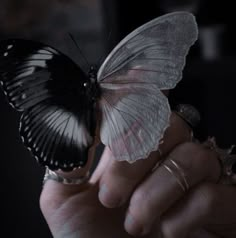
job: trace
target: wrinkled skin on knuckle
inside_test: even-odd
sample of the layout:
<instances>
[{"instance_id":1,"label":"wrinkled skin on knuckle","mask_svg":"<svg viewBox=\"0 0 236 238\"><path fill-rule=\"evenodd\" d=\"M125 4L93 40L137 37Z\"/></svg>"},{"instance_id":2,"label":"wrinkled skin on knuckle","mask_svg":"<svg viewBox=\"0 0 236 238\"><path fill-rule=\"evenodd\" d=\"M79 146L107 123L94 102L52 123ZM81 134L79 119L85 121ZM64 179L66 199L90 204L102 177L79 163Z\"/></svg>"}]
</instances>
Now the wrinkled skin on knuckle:
<instances>
[{"instance_id":1,"label":"wrinkled skin on knuckle","mask_svg":"<svg viewBox=\"0 0 236 238\"><path fill-rule=\"evenodd\" d=\"M214 210L216 208L216 204L218 199L219 194L217 194L217 191L214 185L209 183L203 183L205 184L201 184L196 190L194 194L195 198L192 199L199 208L198 211L198 216L202 216L201 217L202 222L207 220L209 216Z\"/></svg>"},{"instance_id":2,"label":"wrinkled skin on knuckle","mask_svg":"<svg viewBox=\"0 0 236 238\"><path fill-rule=\"evenodd\" d=\"M135 191L132 197L130 204L129 210L130 212L135 218L139 223L140 225L145 224L148 222L146 221L150 222L150 220L153 215L153 202L149 197L147 192L143 190L139 189L140 190Z\"/></svg>"},{"instance_id":3,"label":"wrinkled skin on knuckle","mask_svg":"<svg viewBox=\"0 0 236 238\"><path fill-rule=\"evenodd\" d=\"M170 157L173 157L180 165L183 169L187 177L187 178L191 178L190 185L194 185L199 182L207 179L211 181L215 181L219 178L220 172L220 165L215 152L211 150L204 147L203 145L191 142L186 142L182 144L178 146L177 146L173 153L170 154Z\"/></svg>"},{"instance_id":4,"label":"wrinkled skin on knuckle","mask_svg":"<svg viewBox=\"0 0 236 238\"><path fill-rule=\"evenodd\" d=\"M162 237L167 238L176 238L177 233L175 228L172 226L171 225L168 221L162 221L160 224L160 226Z\"/></svg>"}]
</instances>

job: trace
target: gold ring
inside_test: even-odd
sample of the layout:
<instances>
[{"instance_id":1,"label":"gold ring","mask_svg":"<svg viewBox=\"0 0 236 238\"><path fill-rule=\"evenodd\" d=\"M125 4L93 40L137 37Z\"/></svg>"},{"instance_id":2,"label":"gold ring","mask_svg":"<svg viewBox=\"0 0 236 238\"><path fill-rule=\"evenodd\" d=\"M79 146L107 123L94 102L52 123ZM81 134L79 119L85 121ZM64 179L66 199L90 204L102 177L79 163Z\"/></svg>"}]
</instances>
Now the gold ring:
<instances>
[{"instance_id":1,"label":"gold ring","mask_svg":"<svg viewBox=\"0 0 236 238\"><path fill-rule=\"evenodd\" d=\"M189 188L190 187L186 178L186 174L185 174L183 169L181 167L176 161L172 159L167 159L169 160L165 160L162 165L169 173L175 177L177 182L180 186L185 193Z\"/></svg>"}]
</instances>

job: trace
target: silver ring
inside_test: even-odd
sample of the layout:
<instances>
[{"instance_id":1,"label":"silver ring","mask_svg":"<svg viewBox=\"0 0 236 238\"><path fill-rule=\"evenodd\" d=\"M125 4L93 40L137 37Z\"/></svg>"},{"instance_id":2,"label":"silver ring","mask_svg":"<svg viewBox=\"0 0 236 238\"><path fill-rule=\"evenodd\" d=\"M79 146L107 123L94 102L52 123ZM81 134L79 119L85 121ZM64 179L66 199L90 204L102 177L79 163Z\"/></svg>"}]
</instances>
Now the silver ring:
<instances>
[{"instance_id":1,"label":"silver ring","mask_svg":"<svg viewBox=\"0 0 236 238\"><path fill-rule=\"evenodd\" d=\"M236 154L232 154L232 152L235 147L235 145L230 146L228 149L221 149L216 143L216 141L214 137L209 137L206 142L203 143L206 147L210 149L215 151L217 153L218 157L221 167L221 177L219 181L221 183L231 185L236 185Z\"/></svg>"},{"instance_id":2,"label":"silver ring","mask_svg":"<svg viewBox=\"0 0 236 238\"><path fill-rule=\"evenodd\" d=\"M236 185L236 173L235 169L236 165L236 155L228 155L225 159L223 163L223 175L221 181L221 183L227 184Z\"/></svg>"},{"instance_id":3,"label":"silver ring","mask_svg":"<svg viewBox=\"0 0 236 238\"><path fill-rule=\"evenodd\" d=\"M196 108L189 104L179 104L174 111L179 116L192 128L196 127L199 123L201 119L201 118L200 114Z\"/></svg>"},{"instance_id":4,"label":"silver ring","mask_svg":"<svg viewBox=\"0 0 236 238\"><path fill-rule=\"evenodd\" d=\"M175 160L171 159L168 159L163 162L163 166L170 174L174 176L177 182L180 186L184 193L185 192L190 188L188 187L190 187L183 169L181 167Z\"/></svg>"},{"instance_id":5,"label":"silver ring","mask_svg":"<svg viewBox=\"0 0 236 238\"><path fill-rule=\"evenodd\" d=\"M74 179L66 178L53 171L46 167L45 173L43 181L43 185L45 184L47 180L53 180L60 183L67 185L80 185L87 182L88 181L90 177L90 173L88 171L84 176L80 176L79 178Z\"/></svg>"}]
</instances>

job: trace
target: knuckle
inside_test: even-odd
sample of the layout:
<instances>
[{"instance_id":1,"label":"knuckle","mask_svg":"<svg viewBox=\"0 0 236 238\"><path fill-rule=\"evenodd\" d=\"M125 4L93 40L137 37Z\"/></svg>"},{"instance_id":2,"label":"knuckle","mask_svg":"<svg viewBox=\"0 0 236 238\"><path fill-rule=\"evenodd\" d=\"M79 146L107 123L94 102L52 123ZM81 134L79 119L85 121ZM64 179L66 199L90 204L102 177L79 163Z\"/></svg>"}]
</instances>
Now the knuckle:
<instances>
[{"instance_id":1,"label":"knuckle","mask_svg":"<svg viewBox=\"0 0 236 238\"><path fill-rule=\"evenodd\" d=\"M198 158L196 159L201 162L204 161L204 163L206 159L209 161L216 161L216 157L217 155L215 151L211 150L210 149L205 147L201 144L199 144L192 142L186 142L182 144L177 148L177 152L183 154L189 155L192 157Z\"/></svg>"},{"instance_id":2,"label":"knuckle","mask_svg":"<svg viewBox=\"0 0 236 238\"><path fill-rule=\"evenodd\" d=\"M185 152L191 154L194 152L199 151L197 152L202 153L203 151L203 147L199 144L192 142L187 142L183 143L180 147L181 152Z\"/></svg>"},{"instance_id":3,"label":"knuckle","mask_svg":"<svg viewBox=\"0 0 236 238\"><path fill-rule=\"evenodd\" d=\"M182 157L188 159L189 159L189 156L193 157L191 156L195 155L196 157L196 152L198 156L203 154L203 149L201 145L191 142L186 142L181 144L174 150L176 151L174 151L176 155L181 155L181 159ZM182 156L185 155L184 157Z\"/></svg>"},{"instance_id":4,"label":"knuckle","mask_svg":"<svg viewBox=\"0 0 236 238\"><path fill-rule=\"evenodd\" d=\"M171 224L167 221L163 220L160 224L161 234L162 232L163 237L168 238L176 238L176 229L174 229L174 227L170 225Z\"/></svg>"},{"instance_id":5,"label":"knuckle","mask_svg":"<svg viewBox=\"0 0 236 238\"><path fill-rule=\"evenodd\" d=\"M206 148L206 147L201 144L199 144L192 142L186 142L181 144L174 149L168 156L170 160L174 161L178 164L186 178L189 186L191 187L203 181L211 181L215 182L219 179L221 172L221 167L215 152Z\"/></svg>"},{"instance_id":6,"label":"knuckle","mask_svg":"<svg viewBox=\"0 0 236 238\"><path fill-rule=\"evenodd\" d=\"M206 155L204 150L201 145L191 142L185 142L177 147L170 155L170 157L172 157L182 166L184 170L188 175L189 172L189 176L192 177L191 175L194 171L198 171L202 169L203 161L204 160L205 160Z\"/></svg>"},{"instance_id":7,"label":"knuckle","mask_svg":"<svg viewBox=\"0 0 236 238\"><path fill-rule=\"evenodd\" d=\"M153 209L153 205L151 200L145 191L141 189L139 189L133 193L130 203L130 205L129 209L131 212L139 222L141 224L145 225L146 223L150 223L156 216L157 213L155 212L154 214Z\"/></svg>"},{"instance_id":8,"label":"knuckle","mask_svg":"<svg viewBox=\"0 0 236 238\"><path fill-rule=\"evenodd\" d=\"M132 205L141 204L145 201L147 200L147 194L143 189L139 189L137 190L133 193L131 201Z\"/></svg>"},{"instance_id":9,"label":"knuckle","mask_svg":"<svg viewBox=\"0 0 236 238\"><path fill-rule=\"evenodd\" d=\"M188 177L193 177L193 174L196 174L197 180L200 179L209 178L214 181L218 179L220 174L220 165L215 152L203 146L203 145L191 142L185 142L177 147L173 152L173 156L183 167L185 172L190 176Z\"/></svg>"},{"instance_id":10,"label":"knuckle","mask_svg":"<svg viewBox=\"0 0 236 238\"><path fill-rule=\"evenodd\" d=\"M202 211L203 215L206 215L210 213L215 209L215 206L218 195L214 185L206 183L200 186L199 187L196 191L195 197L197 201L196 204L199 204L199 211Z\"/></svg>"}]
</instances>

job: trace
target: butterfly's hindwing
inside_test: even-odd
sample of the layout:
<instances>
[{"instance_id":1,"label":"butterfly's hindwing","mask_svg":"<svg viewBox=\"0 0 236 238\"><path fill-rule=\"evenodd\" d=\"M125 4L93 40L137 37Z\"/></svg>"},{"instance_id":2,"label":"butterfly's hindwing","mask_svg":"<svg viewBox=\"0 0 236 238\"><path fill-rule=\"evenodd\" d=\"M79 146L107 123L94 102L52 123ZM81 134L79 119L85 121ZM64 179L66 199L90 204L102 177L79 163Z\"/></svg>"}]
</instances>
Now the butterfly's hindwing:
<instances>
[{"instance_id":1,"label":"butterfly's hindwing","mask_svg":"<svg viewBox=\"0 0 236 238\"><path fill-rule=\"evenodd\" d=\"M89 132L90 125L88 125L90 115L82 119L80 115L72 114L71 112L63 110L59 106L45 105L37 105L23 114L21 120L20 133L24 140L24 144L29 148L36 157L40 163L40 164L48 166L54 170L61 169L65 171L69 171L77 167L82 167L86 164L88 155L88 147L93 141L93 137Z\"/></svg>"},{"instance_id":2,"label":"butterfly's hindwing","mask_svg":"<svg viewBox=\"0 0 236 238\"><path fill-rule=\"evenodd\" d=\"M149 151L151 151L158 149L157 142L161 140L165 130L169 125L170 109L167 102L167 98L154 86L153 88L143 87L115 89L109 88L103 89L103 97L101 100L101 107L103 111L103 118L101 126L101 137L104 144L108 145L116 159L121 161L124 160L131 162L133 162L139 159L145 158L149 155ZM163 127L157 126L161 123L166 125ZM156 131L154 132L154 127Z\"/></svg>"}]
</instances>

